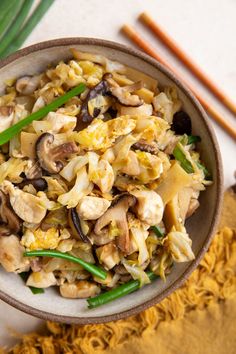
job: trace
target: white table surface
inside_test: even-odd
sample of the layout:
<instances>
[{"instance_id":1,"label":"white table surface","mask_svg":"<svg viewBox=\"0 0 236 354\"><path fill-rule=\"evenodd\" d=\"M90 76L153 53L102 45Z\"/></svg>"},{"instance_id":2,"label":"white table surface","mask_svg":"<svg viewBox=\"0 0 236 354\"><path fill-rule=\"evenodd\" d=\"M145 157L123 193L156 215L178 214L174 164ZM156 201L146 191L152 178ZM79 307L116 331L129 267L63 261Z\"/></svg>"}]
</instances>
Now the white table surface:
<instances>
[{"instance_id":1,"label":"white table surface","mask_svg":"<svg viewBox=\"0 0 236 354\"><path fill-rule=\"evenodd\" d=\"M104 38L127 44L131 43L118 31L124 23L135 25L155 47L183 72L202 92L206 92L198 82L192 78L162 45L155 40L152 36L137 20L137 15L143 11L149 12L176 40L218 84L236 103L236 23L235 19L236 9L236 0L100 0L55 0L54 4L41 22L26 41L25 46L38 42L54 38L78 36ZM41 321L20 312L0 301L0 345L12 344L14 340L10 338L6 328L10 327L20 332L28 332L40 326ZM225 180L225 188L234 182L234 172L236 168L235 158L236 148L235 142L226 135L217 125L213 124L218 138L223 160ZM225 115L235 126L235 118L227 110L220 106L211 95L207 93L209 98Z\"/></svg>"}]
</instances>

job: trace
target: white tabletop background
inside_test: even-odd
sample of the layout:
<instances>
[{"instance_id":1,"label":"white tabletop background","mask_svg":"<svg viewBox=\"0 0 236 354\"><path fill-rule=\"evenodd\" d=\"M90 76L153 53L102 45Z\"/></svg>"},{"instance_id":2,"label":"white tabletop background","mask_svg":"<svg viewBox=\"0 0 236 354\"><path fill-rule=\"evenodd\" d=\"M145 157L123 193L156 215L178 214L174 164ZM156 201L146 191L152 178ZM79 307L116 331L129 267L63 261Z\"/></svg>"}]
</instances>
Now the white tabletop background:
<instances>
[{"instance_id":1,"label":"white tabletop background","mask_svg":"<svg viewBox=\"0 0 236 354\"><path fill-rule=\"evenodd\" d=\"M235 19L236 11L236 0L98 0L56 0L46 15L27 40L25 46L45 40L63 37L74 37L78 36L104 38L127 44L131 44L119 31L124 22L135 25L155 47L183 72L200 90L206 94L215 106L219 107L232 124L236 125L236 119L225 109L195 80L191 76L153 36L136 20L140 12L146 11L166 29L175 39L216 82L236 103L236 23ZM20 332L27 332L39 327L42 321L24 314L0 301L0 345L12 344L14 340L9 337L8 327ZM221 150L224 168L225 188L234 183L236 147L235 142L224 133L217 125L213 123Z\"/></svg>"}]
</instances>

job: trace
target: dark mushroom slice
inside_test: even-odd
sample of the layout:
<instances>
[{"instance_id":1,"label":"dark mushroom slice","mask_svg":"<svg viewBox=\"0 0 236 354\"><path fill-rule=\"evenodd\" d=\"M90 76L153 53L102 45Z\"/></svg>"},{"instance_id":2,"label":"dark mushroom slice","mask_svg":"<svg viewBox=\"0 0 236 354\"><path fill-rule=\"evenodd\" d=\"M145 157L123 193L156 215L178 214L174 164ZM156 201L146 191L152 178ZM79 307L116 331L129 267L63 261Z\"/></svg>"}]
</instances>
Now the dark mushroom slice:
<instances>
[{"instance_id":1,"label":"dark mushroom slice","mask_svg":"<svg viewBox=\"0 0 236 354\"><path fill-rule=\"evenodd\" d=\"M70 208L68 214L68 222L74 237L78 239L84 241L82 242L90 243L90 241L88 237L84 233L82 229L80 218L76 210L76 208Z\"/></svg>"},{"instance_id":2,"label":"dark mushroom slice","mask_svg":"<svg viewBox=\"0 0 236 354\"><path fill-rule=\"evenodd\" d=\"M113 79L111 74L108 75L104 76L104 79L108 82L110 89L111 94L116 98L121 105L126 106L136 107L141 106L144 102L138 95L132 94L134 92L144 87L142 81L137 82L133 84L125 86L119 86L115 80Z\"/></svg>"},{"instance_id":3,"label":"dark mushroom slice","mask_svg":"<svg viewBox=\"0 0 236 354\"><path fill-rule=\"evenodd\" d=\"M117 238L117 244L121 251L126 254L129 252L130 242L128 225L127 218L127 213L130 207L134 206L136 202L136 198L133 196L127 193L118 198L114 204L98 219L95 225L94 230L95 234L99 235L103 235L103 229L110 224L111 221L115 221L120 234Z\"/></svg>"},{"instance_id":4,"label":"dark mushroom slice","mask_svg":"<svg viewBox=\"0 0 236 354\"><path fill-rule=\"evenodd\" d=\"M136 143L132 145L132 147L134 150L138 150L150 153L155 155L158 154L159 150L157 144L154 142L148 143L144 140L142 139Z\"/></svg>"},{"instance_id":5,"label":"dark mushroom slice","mask_svg":"<svg viewBox=\"0 0 236 354\"><path fill-rule=\"evenodd\" d=\"M174 114L173 121L171 127L172 130L178 135L182 135L184 134L191 135L192 129L191 119L187 113L183 111L179 111Z\"/></svg>"},{"instance_id":6,"label":"dark mushroom slice","mask_svg":"<svg viewBox=\"0 0 236 354\"><path fill-rule=\"evenodd\" d=\"M39 164L38 162L39 161L35 162L33 166L26 172L25 173L26 178L29 179L38 179L42 177L42 169Z\"/></svg>"},{"instance_id":7,"label":"dark mushroom slice","mask_svg":"<svg viewBox=\"0 0 236 354\"><path fill-rule=\"evenodd\" d=\"M47 189L47 183L44 178L27 179L27 178L22 181L22 182L17 185L18 188L22 189L26 186L31 184L36 190L37 191L43 191Z\"/></svg>"},{"instance_id":8,"label":"dark mushroom slice","mask_svg":"<svg viewBox=\"0 0 236 354\"><path fill-rule=\"evenodd\" d=\"M89 123L101 113L101 107L95 107L95 108L92 116L89 112L88 106L89 102L90 101L100 96L108 96L110 91L108 83L106 80L102 79L96 86L89 91L84 102L83 102L79 116L79 120L81 120L85 123ZM105 74L108 75L110 74Z\"/></svg>"},{"instance_id":9,"label":"dark mushroom slice","mask_svg":"<svg viewBox=\"0 0 236 354\"><path fill-rule=\"evenodd\" d=\"M12 233L16 234L20 231L22 223L20 218L16 215L9 202L8 197L9 196L5 195L1 190L0 193L0 219L2 224L0 226L0 236L8 236Z\"/></svg>"},{"instance_id":10,"label":"dark mushroom slice","mask_svg":"<svg viewBox=\"0 0 236 354\"><path fill-rule=\"evenodd\" d=\"M116 265L113 269L115 272L116 273L120 275L128 275L129 273L126 269L122 264L118 264L120 265Z\"/></svg>"},{"instance_id":11,"label":"dark mushroom slice","mask_svg":"<svg viewBox=\"0 0 236 354\"><path fill-rule=\"evenodd\" d=\"M38 158L38 161L42 169L50 173L58 173L63 168L64 164L64 159L74 153L78 152L78 148L74 142L70 142L51 148L54 140L54 135L50 133L43 133L38 139L36 143L36 154Z\"/></svg>"}]
</instances>

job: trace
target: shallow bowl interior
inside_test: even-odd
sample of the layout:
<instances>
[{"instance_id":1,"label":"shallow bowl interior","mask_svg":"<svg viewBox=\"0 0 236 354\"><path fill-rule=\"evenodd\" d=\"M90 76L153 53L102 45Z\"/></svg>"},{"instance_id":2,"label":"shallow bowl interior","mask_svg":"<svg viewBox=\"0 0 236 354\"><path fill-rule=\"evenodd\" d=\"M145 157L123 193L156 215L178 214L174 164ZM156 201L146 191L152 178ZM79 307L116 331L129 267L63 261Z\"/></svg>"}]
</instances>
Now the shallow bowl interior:
<instances>
[{"instance_id":1,"label":"shallow bowl interior","mask_svg":"<svg viewBox=\"0 0 236 354\"><path fill-rule=\"evenodd\" d=\"M184 110L191 116L194 134L201 136L202 140L199 147L203 160L213 174L214 184L202 193L200 199L201 206L196 213L187 223L187 229L193 241L193 248L196 258L193 262L175 265L166 282L158 280L134 293L114 302L93 310L87 310L86 300L71 300L60 297L55 289L47 289L44 295L33 295L28 288L24 286L19 276L7 273L0 268L0 298L19 309L36 316L46 319L74 323L87 323L106 322L134 314L160 301L182 284L197 265L207 249L218 219L222 190L221 164L219 150L214 134L207 121L207 116L197 101L187 89L169 72L158 63L149 57L134 50L112 42L85 38L73 38L50 41L37 44L20 51L0 63L0 93L3 93L5 80L38 73L46 69L49 64L55 64L62 60L67 60L71 57L69 48L74 47L82 51L102 54L111 59L119 61L144 73L158 80L161 86L176 86L179 96L183 103Z\"/></svg>"}]
</instances>

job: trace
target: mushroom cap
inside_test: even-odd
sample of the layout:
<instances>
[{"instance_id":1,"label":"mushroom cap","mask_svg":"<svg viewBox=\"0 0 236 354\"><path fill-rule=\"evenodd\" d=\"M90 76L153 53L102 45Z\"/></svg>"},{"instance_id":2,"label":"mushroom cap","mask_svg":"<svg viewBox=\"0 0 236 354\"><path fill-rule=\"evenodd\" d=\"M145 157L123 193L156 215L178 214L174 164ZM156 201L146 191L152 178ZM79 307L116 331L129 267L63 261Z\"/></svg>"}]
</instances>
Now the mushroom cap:
<instances>
[{"instance_id":1,"label":"mushroom cap","mask_svg":"<svg viewBox=\"0 0 236 354\"><path fill-rule=\"evenodd\" d=\"M77 145L73 142L69 142L52 148L52 145L54 141L54 135L50 133L43 133L38 139L35 146L36 148L36 154L38 158L39 163L42 168L43 169L50 173L58 173L64 167L63 160L68 156L78 151Z\"/></svg>"},{"instance_id":2,"label":"mushroom cap","mask_svg":"<svg viewBox=\"0 0 236 354\"><path fill-rule=\"evenodd\" d=\"M0 192L0 219L3 223L4 224L0 226L0 236L7 235L11 235L9 234L13 233L17 234L20 230L21 226L22 223L20 219L16 214L9 203L8 196L6 195L1 191Z\"/></svg>"}]
</instances>

